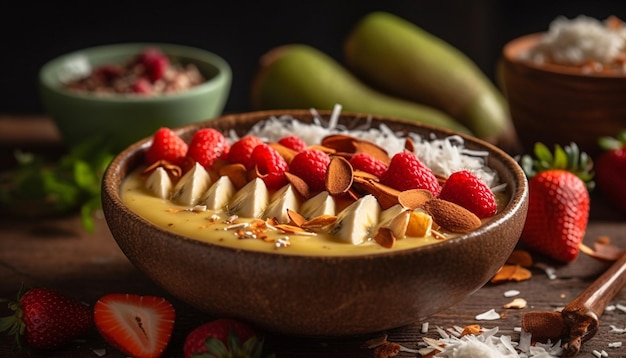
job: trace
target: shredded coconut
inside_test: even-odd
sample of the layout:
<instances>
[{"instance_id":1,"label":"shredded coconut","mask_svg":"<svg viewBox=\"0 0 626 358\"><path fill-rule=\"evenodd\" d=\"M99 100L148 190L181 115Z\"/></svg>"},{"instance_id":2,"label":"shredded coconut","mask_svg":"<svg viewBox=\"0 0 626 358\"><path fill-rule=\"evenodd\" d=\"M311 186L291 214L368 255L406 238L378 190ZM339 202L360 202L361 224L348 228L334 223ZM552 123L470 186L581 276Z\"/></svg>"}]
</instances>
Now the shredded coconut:
<instances>
[{"instance_id":1,"label":"shredded coconut","mask_svg":"<svg viewBox=\"0 0 626 358\"><path fill-rule=\"evenodd\" d=\"M330 134L346 134L375 143L386 150L390 156L403 151L405 146L405 140L404 133L395 132L383 124L376 128L372 127L371 117L350 126L350 129L338 123L338 119L341 106L335 105L329 121L325 122L315 109L310 110L314 117L313 123L309 124L301 122L291 115L273 116L254 125L247 133L255 135L266 141L277 141L284 136L296 134L300 137L309 145L319 144L322 138ZM465 148L463 138L455 135L444 138L425 138L410 131L407 135L413 140L416 153L420 160L436 174L446 177L456 171L464 169L473 172L495 192L504 189L505 184L500 183L496 172L487 166L487 152ZM231 131L230 140L234 141L239 138L235 132Z\"/></svg>"},{"instance_id":2,"label":"shredded coconut","mask_svg":"<svg viewBox=\"0 0 626 358\"><path fill-rule=\"evenodd\" d=\"M549 29L535 47L522 54L522 58L540 64L551 63L570 66L579 66L594 63L595 67L589 68L588 71L601 71L606 67L612 67L621 66L622 71L626 69L623 64L619 65L619 58L624 55L626 40L626 28L620 24L619 28L613 25L619 20L615 18L609 18L603 22L587 16L581 15L572 19L568 19L562 16L558 17L550 23Z\"/></svg>"}]
</instances>

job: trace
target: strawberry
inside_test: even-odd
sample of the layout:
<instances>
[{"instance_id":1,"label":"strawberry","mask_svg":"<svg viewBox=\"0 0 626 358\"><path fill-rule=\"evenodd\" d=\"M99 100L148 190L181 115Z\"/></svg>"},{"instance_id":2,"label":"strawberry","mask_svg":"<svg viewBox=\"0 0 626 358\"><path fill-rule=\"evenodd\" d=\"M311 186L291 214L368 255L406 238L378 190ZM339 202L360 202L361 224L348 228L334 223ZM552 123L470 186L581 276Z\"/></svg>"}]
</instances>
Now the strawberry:
<instances>
[{"instance_id":1,"label":"strawberry","mask_svg":"<svg viewBox=\"0 0 626 358\"><path fill-rule=\"evenodd\" d=\"M318 192L325 189L325 182L326 174L330 160L330 156L319 149L307 149L295 155L289 164L289 171L307 183L312 192Z\"/></svg>"},{"instance_id":2,"label":"strawberry","mask_svg":"<svg viewBox=\"0 0 626 358\"><path fill-rule=\"evenodd\" d=\"M145 162L149 165L158 161L163 160L178 165L182 165L187 154L188 146L174 131L166 127L162 127L155 132L151 145L146 152L145 157Z\"/></svg>"},{"instance_id":3,"label":"strawberry","mask_svg":"<svg viewBox=\"0 0 626 358\"><path fill-rule=\"evenodd\" d=\"M101 297L94 306L94 318L96 327L103 338L109 343L124 353L137 358L159 357L168 345L175 322L175 311L171 303L162 297L131 294L114 293Z\"/></svg>"},{"instance_id":4,"label":"strawberry","mask_svg":"<svg viewBox=\"0 0 626 358\"><path fill-rule=\"evenodd\" d=\"M475 175L471 172L467 170L461 170L451 174L446 180L439 195L440 199L446 200L462 206L473 213L480 218L485 218L493 216L497 210L497 202L494 194L488 186Z\"/></svg>"},{"instance_id":5,"label":"strawberry","mask_svg":"<svg viewBox=\"0 0 626 358\"><path fill-rule=\"evenodd\" d=\"M239 163L244 165L247 169L251 169L254 167L252 162L250 158L253 150L256 146L264 142L258 137L253 135L248 135L241 138L231 145L230 149L228 153L228 160L232 163Z\"/></svg>"},{"instance_id":6,"label":"strawberry","mask_svg":"<svg viewBox=\"0 0 626 358\"><path fill-rule=\"evenodd\" d=\"M197 131L192 138L186 155L207 169L209 169L217 159L222 157L229 149L229 145L223 134L215 129L211 128L205 128Z\"/></svg>"},{"instance_id":7,"label":"strawberry","mask_svg":"<svg viewBox=\"0 0 626 358\"><path fill-rule=\"evenodd\" d=\"M286 136L279 139L278 142L280 144L297 152L300 152L306 149L308 146L304 140L298 136L294 135L289 135L291 136Z\"/></svg>"},{"instance_id":8,"label":"strawberry","mask_svg":"<svg viewBox=\"0 0 626 358\"><path fill-rule=\"evenodd\" d=\"M59 348L86 333L93 325L92 308L73 298L53 289L43 288L32 288L23 293L21 289L17 301L9 303L9 308L16 313L12 316L0 318L0 331L5 331L15 335L19 346L24 343L31 348L41 350L50 350Z\"/></svg>"},{"instance_id":9,"label":"strawberry","mask_svg":"<svg viewBox=\"0 0 626 358\"><path fill-rule=\"evenodd\" d=\"M535 147L536 160L527 155L522 157L521 163L529 179L529 207L527 216L520 241L529 248L561 263L567 263L577 259L579 252L579 247L584 237L588 221L590 206L590 200L589 191L593 186L591 170L593 163L586 153L580 153L578 148L574 143L563 148L556 144L554 156L544 144L537 143Z\"/></svg>"},{"instance_id":10,"label":"strawberry","mask_svg":"<svg viewBox=\"0 0 626 358\"><path fill-rule=\"evenodd\" d=\"M440 191L440 186L436 177L430 168L423 164L413 152L407 151L397 153L393 156L387 170L381 175L380 180L381 183L401 191L413 189L423 189L431 191L436 197Z\"/></svg>"},{"instance_id":11,"label":"strawberry","mask_svg":"<svg viewBox=\"0 0 626 358\"><path fill-rule=\"evenodd\" d=\"M623 189L626 188L626 129L614 137L603 137L599 139L599 146L605 151L597 157L595 164L595 180L601 192L613 205L626 214L626 191Z\"/></svg>"},{"instance_id":12,"label":"strawberry","mask_svg":"<svg viewBox=\"0 0 626 358\"><path fill-rule=\"evenodd\" d=\"M365 152L360 152L353 155L350 159L350 163L354 169L361 170L379 177L387 170L387 164L369 154Z\"/></svg>"},{"instance_id":13,"label":"strawberry","mask_svg":"<svg viewBox=\"0 0 626 358\"><path fill-rule=\"evenodd\" d=\"M267 144L264 143L256 146L251 155L251 161L253 162L257 172L270 190L276 190L287 184L287 180L285 173L289 169L286 161L276 150Z\"/></svg>"},{"instance_id":14,"label":"strawberry","mask_svg":"<svg viewBox=\"0 0 626 358\"><path fill-rule=\"evenodd\" d=\"M233 358L250 358L261 357L263 346L263 340L257 337L253 328L247 324L237 320L225 318L221 318L204 324L196 328L188 334L185 340L183 348L185 358L199 357L216 358L226 357Z\"/></svg>"}]
</instances>

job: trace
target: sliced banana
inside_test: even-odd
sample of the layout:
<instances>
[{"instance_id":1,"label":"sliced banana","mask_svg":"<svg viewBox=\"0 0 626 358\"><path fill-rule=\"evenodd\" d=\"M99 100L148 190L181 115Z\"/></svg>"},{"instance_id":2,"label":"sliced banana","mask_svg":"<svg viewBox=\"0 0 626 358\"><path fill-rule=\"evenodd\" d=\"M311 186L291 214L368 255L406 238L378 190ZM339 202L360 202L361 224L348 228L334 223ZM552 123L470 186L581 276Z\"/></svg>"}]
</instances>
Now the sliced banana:
<instances>
[{"instance_id":1,"label":"sliced banana","mask_svg":"<svg viewBox=\"0 0 626 358\"><path fill-rule=\"evenodd\" d=\"M337 215L337 220L330 229L330 234L338 238L339 240L358 245L369 239L372 235L373 228L377 225L380 212L380 207L376 198L372 195L368 194L348 206Z\"/></svg>"},{"instance_id":2,"label":"sliced banana","mask_svg":"<svg viewBox=\"0 0 626 358\"><path fill-rule=\"evenodd\" d=\"M292 186L288 184L283 187L274 193L265 212L265 218L275 218L279 223L284 224L288 223L291 220L287 214L287 209L289 209L298 212L300 203L299 204L299 199L295 191Z\"/></svg>"},{"instance_id":3,"label":"sliced banana","mask_svg":"<svg viewBox=\"0 0 626 358\"><path fill-rule=\"evenodd\" d=\"M210 176L203 166L196 162L192 169L183 175L175 186L173 192L172 200L183 205L193 205L197 204L212 183Z\"/></svg>"},{"instance_id":4,"label":"sliced banana","mask_svg":"<svg viewBox=\"0 0 626 358\"><path fill-rule=\"evenodd\" d=\"M390 229L396 239L404 239L406 236L406 232L409 222L411 211L399 204L397 204L381 212L378 224L373 232L375 233L381 228L386 228Z\"/></svg>"},{"instance_id":5,"label":"sliced banana","mask_svg":"<svg viewBox=\"0 0 626 358\"><path fill-rule=\"evenodd\" d=\"M234 194L229 205L228 210L229 214L249 218L262 218L269 202L269 192L263 180L259 178L256 178L248 183Z\"/></svg>"},{"instance_id":6,"label":"sliced banana","mask_svg":"<svg viewBox=\"0 0 626 358\"><path fill-rule=\"evenodd\" d=\"M332 216L336 214L336 205L334 200L330 194L326 191L322 191L322 192L304 202L301 206L299 212L305 219L309 220L316 217L324 215L330 215Z\"/></svg>"},{"instance_id":7,"label":"sliced banana","mask_svg":"<svg viewBox=\"0 0 626 358\"><path fill-rule=\"evenodd\" d=\"M149 191L161 199L168 199L173 187L172 181L167 172L163 167L157 167L150 175L146 180L146 184L145 185L148 191Z\"/></svg>"},{"instance_id":8,"label":"sliced banana","mask_svg":"<svg viewBox=\"0 0 626 358\"><path fill-rule=\"evenodd\" d=\"M234 194L236 193L236 189L234 185L228 176L222 176L214 182L208 190L205 195L205 197L202 202L205 204L208 210L214 210L218 211L225 210Z\"/></svg>"}]
</instances>

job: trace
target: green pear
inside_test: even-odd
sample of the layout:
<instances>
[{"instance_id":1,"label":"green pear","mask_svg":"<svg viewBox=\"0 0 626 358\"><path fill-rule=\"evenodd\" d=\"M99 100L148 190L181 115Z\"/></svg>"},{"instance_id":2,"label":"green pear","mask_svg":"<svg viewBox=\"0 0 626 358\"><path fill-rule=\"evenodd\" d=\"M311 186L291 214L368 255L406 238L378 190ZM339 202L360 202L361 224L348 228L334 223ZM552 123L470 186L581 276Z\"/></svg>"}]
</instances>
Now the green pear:
<instances>
[{"instance_id":1,"label":"green pear","mask_svg":"<svg viewBox=\"0 0 626 358\"><path fill-rule=\"evenodd\" d=\"M331 109L337 104L341 105L344 111L364 113L406 119L470 134L468 129L440 110L406 100L393 97L368 87L334 59L316 48L302 44L291 44L274 48L261 57L260 67L253 80L251 95L253 109L300 109L304 108Z\"/></svg>"},{"instance_id":2,"label":"green pear","mask_svg":"<svg viewBox=\"0 0 626 358\"><path fill-rule=\"evenodd\" d=\"M360 79L374 88L388 94L440 109L470 129L477 137L496 144L516 139L512 122L504 96L471 59L455 47L404 19L386 12L373 12L361 19L347 36L344 45L346 67Z\"/></svg>"}]
</instances>

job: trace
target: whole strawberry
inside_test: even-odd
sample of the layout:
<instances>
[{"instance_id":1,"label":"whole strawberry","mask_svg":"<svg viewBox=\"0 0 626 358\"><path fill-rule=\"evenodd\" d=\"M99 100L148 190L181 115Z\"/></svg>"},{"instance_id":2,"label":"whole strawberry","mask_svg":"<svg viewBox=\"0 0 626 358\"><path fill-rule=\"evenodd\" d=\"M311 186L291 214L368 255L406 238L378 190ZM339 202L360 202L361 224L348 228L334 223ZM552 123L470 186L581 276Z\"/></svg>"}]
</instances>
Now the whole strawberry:
<instances>
[{"instance_id":1,"label":"whole strawberry","mask_svg":"<svg viewBox=\"0 0 626 358\"><path fill-rule=\"evenodd\" d=\"M31 348L39 350L52 350L63 346L84 334L93 326L93 313L92 308L71 297L52 289L44 288L32 288L23 293L19 292L17 301L9 303L9 308L16 313L11 316L0 318L0 331L7 331L15 336L20 346L24 344Z\"/></svg>"},{"instance_id":2,"label":"whole strawberry","mask_svg":"<svg viewBox=\"0 0 626 358\"><path fill-rule=\"evenodd\" d=\"M577 259L579 252L579 247L585 235L588 221L590 206L589 190L593 187L591 170L593 166L593 162L585 153L581 153L574 143L563 148L556 144L554 156L545 145L538 143L535 147L536 160L527 155L522 158L522 165L529 179L529 207L526 220L520 240L531 249L546 256L562 263L567 263Z\"/></svg>"},{"instance_id":3,"label":"whole strawberry","mask_svg":"<svg viewBox=\"0 0 626 358\"><path fill-rule=\"evenodd\" d=\"M153 136L152 143L146 152L145 156L145 160L148 165L158 161L163 160L173 164L182 165L187 154L188 148L188 144L172 130L166 127L159 128Z\"/></svg>"},{"instance_id":4,"label":"whole strawberry","mask_svg":"<svg viewBox=\"0 0 626 358\"><path fill-rule=\"evenodd\" d=\"M204 128L195 132L188 147L187 155L195 161L202 165L204 168L209 169L217 159L229 152L229 145L223 134L215 129L211 128Z\"/></svg>"},{"instance_id":5,"label":"whole strawberry","mask_svg":"<svg viewBox=\"0 0 626 358\"><path fill-rule=\"evenodd\" d=\"M436 177L430 168L423 164L413 152L408 151L404 151L394 155L386 171L381 175L380 179L381 183L401 191L413 189L423 189L431 191L434 196L439 195L440 190L440 186Z\"/></svg>"},{"instance_id":6,"label":"whole strawberry","mask_svg":"<svg viewBox=\"0 0 626 358\"><path fill-rule=\"evenodd\" d=\"M253 328L247 324L234 319L222 318L204 324L196 328L188 334L185 340L183 348L185 358L199 358L203 357L210 358L261 358L263 350L263 341L258 338Z\"/></svg>"},{"instance_id":7,"label":"whole strawberry","mask_svg":"<svg viewBox=\"0 0 626 358\"><path fill-rule=\"evenodd\" d=\"M439 195L439 198L455 203L467 209L480 218L485 218L493 216L497 210L497 202L494 194L488 186L475 175L471 172L467 170L461 170L451 174L446 180Z\"/></svg>"},{"instance_id":8,"label":"whole strawberry","mask_svg":"<svg viewBox=\"0 0 626 358\"><path fill-rule=\"evenodd\" d=\"M614 137L603 137L599 139L599 146L605 151L597 157L595 164L595 179L597 186L606 198L626 215L626 129Z\"/></svg>"}]
</instances>

